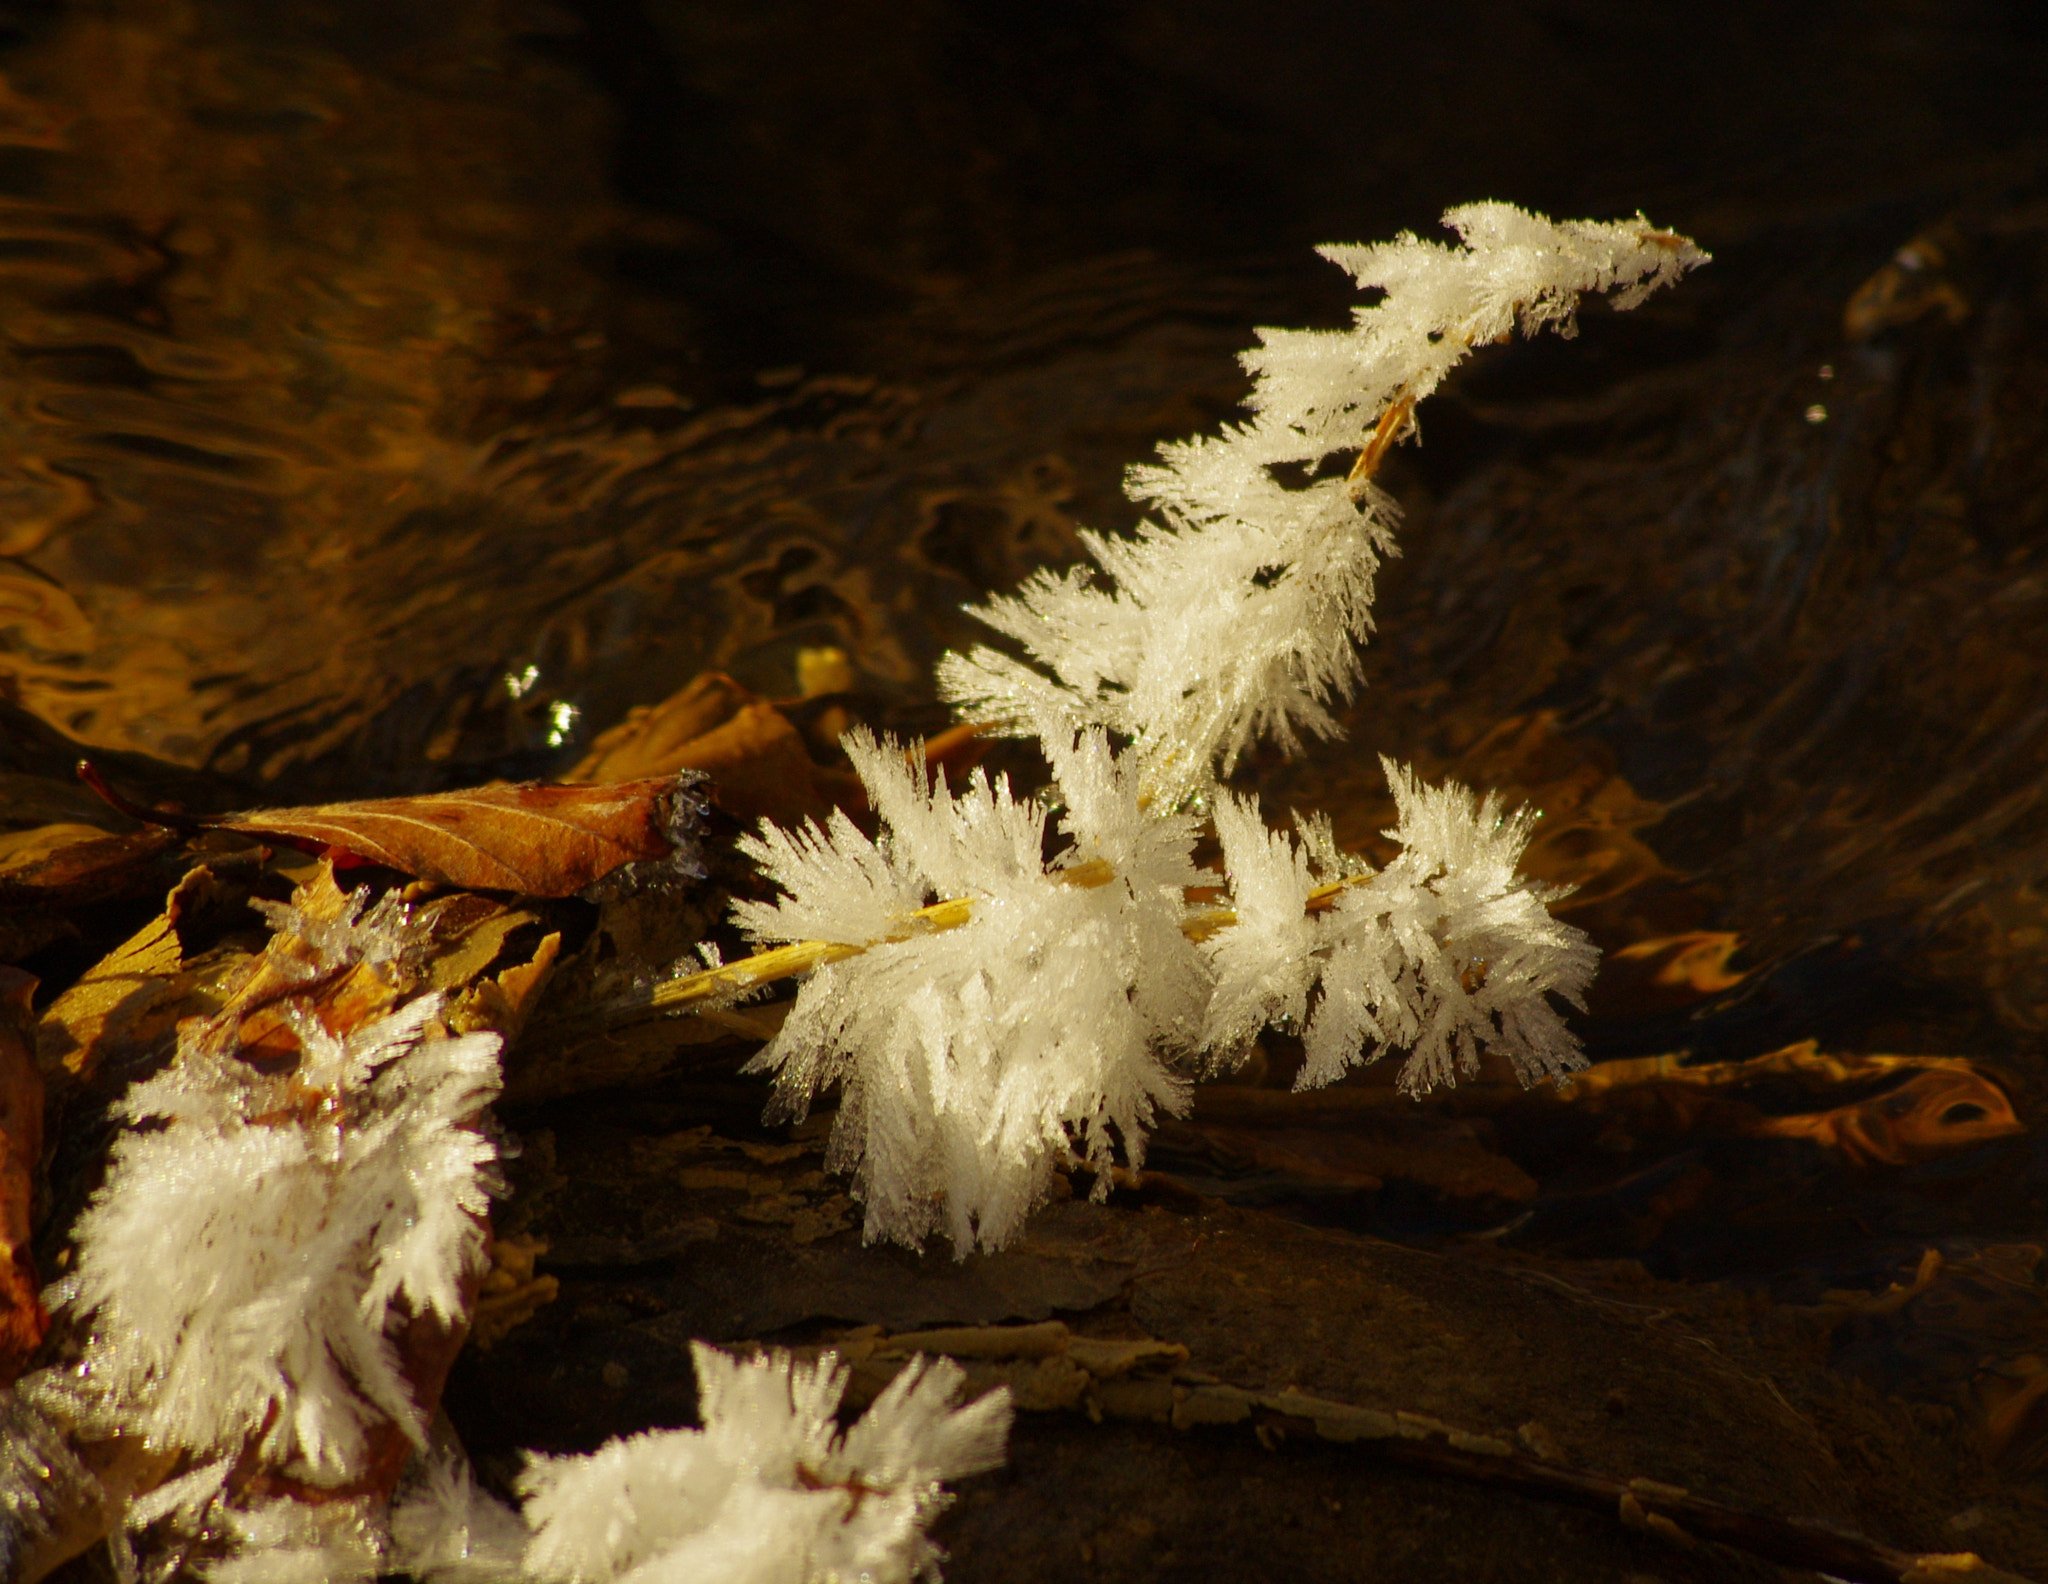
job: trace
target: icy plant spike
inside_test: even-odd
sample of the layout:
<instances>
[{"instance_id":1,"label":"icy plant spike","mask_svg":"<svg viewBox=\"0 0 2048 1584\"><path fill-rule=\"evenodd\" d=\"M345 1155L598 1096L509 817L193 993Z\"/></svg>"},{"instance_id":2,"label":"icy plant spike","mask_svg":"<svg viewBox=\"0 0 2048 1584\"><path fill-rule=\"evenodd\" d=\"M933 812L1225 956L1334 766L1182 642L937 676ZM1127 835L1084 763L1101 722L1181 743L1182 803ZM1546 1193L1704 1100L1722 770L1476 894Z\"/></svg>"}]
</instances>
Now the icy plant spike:
<instances>
[{"instance_id":1,"label":"icy plant spike","mask_svg":"<svg viewBox=\"0 0 2048 1584\"><path fill-rule=\"evenodd\" d=\"M768 826L743 848L785 892L778 904L736 903L743 929L817 963L755 1069L775 1072L779 1106L795 1118L827 1087L842 1093L826 1164L853 1173L869 1235L915 1244L943 1229L959 1253L1006 1244L1074 1153L1105 1170L1118 1148L1135 1168L1156 1113L1181 1114L1193 1072L1228 1070L1271 1022L1303 1027L1310 1053L1303 1082L1322 1083L1395 1047L1412 1051L1399 1081L1412 1094L1475 1072L1483 1052L1503 1054L1524 1083L1569 1072L1584 1061L1551 998L1578 1003L1595 963L1586 936L1547 913L1558 893L1515 876L1531 823L1457 787L1427 788L1390 763L1403 856L1378 874L1336 852L1327 823L1307 823L1299 846L1214 783L1253 735L1335 731L1327 703L1352 689L1392 510L1370 478L1423 399L1476 342L1570 321L1580 294L1611 290L1622 308L1704 259L1689 242L1647 224L1554 223L1492 203L1451 211L1459 248L1402 238L1380 247L1323 250L1384 297L1344 332L1261 332L1249 421L1163 450L1161 465L1132 470L1130 492L1160 511L1130 539L1087 538L1098 572L1042 573L983 613L1029 651L1037 668L986 649L941 662L941 687L965 713L1038 738L1052 772L1052 794L1022 802L977 775L957 795L863 736L847 743L885 834L874 843L844 818L794 834ZM1189 897L1220 878L1193 866L1195 811L1213 810L1229 870L1230 908L1200 911ZM1058 808L1070 847L1046 862L1047 823ZM1356 454L1347 477L1317 475L1338 454ZM1275 469L1305 464L1309 483L1291 485Z\"/></svg>"},{"instance_id":2,"label":"icy plant spike","mask_svg":"<svg viewBox=\"0 0 2048 1584\"><path fill-rule=\"evenodd\" d=\"M1148 806L1098 731L1052 753L1072 845L1048 863L1041 857L1050 809L975 776L961 793L924 786L922 767L856 732L847 745L884 821L883 839L872 842L844 817L791 834L769 827L743 846L785 893L780 903L738 902L734 916L756 939L830 943L833 959L806 979L793 1010L749 1070L774 1072L779 1113L798 1120L825 1088L842 1090L827 1167L853 1172L869 1235L915 1244L943 1229L959 1254L1007 1244L1076 1150L1096 1168L1097 1193L1106 1191L1113 1142L1136 1167L1157 1111L1184 1113L1190 1068L1228 1069L1267 1022L1292 1019L1310 1028L1313 1082L1328 1082L1372 1047L1413 1046L1401 1087L1415 1094L1474 1069L1483 1048L1506 1054L1525 1083L1576 1067L1577 1048L1545 997L1578 998L1594 960L1584 936L1545 911L1557 893L1514 874L1532 823L1454 785L1434 789L1387 765L1402 822L1387 834L1407 850L1382 872L1337 851L1325 821L1307 827L1303 852L1266 831L1255 804L1226 797L1216 811L1234 886L1233 907L1206 905L1217 876L1192 866L1193 818ZM933 908L918 906L941 884L967 892Z\"/></svg>"},{"instance_id":3,"label":"icy plant spike","mask_svg":"<svg viewBox=\"0 0 2048 1584\"><path fill-rule=\"evenodd\" d=\"M915 1357L843 1434L834 1419L850 1375L832 1352L808 1364L781 1353L741 1360L698 1342L691 1348L700 1394L701 1429L655 1431L609 1441L590 1456L534 1456L519 1481L524 1509L517 1515L478 1490L460 1461L439 1463L393 1514L396 1562L432 1584L607 1584L611 1581L716 1580L740 1584L937 1584L941 1553L924 1532L953 1499L944 1483L1001 1466L1013 1409L1007 1387L961 1405L964 1371L950 1359Z\"/></svg>"},{"instance_id":4,"label":"icy plant spike","mask_svg":"<svg viewBox=\"0 0 2048 1584\"><path fill-rule=\"evenodd\" d=\"M600 1004L595 1015L608 1027L619 1027L644 1018L674 1016L728 1004L770 984L803 976L818 968L863 954L875 945L958 928L972 919L976 898L964 896L945 899L904 915L899 933L873 941L799 940L655 983L639 991ZM1181 925L1184 934L1197 944L1238 922L1237 912L1228 906L1193 906ZM1346 877L1313 887L1304 905L1312 914L1329 910L1346 887L1359 883L1360 877ZM1105 884L1114 877L1106 864L1095 863L1057 872L1055 878L1065 884L1084 886Z\"/></svg>"},{"instance_id":5,"label":"icy plant spike","mask_svg":"<svg viewBox=\"0 0 2048 1584\"><path fill-rule=\"evenodd\" d=\"M1580 296L1608 292L1617 308L1629 308L1707 258L1692 242L1643 221L1555 223L1505 204L1484 203L1453 209L1443 219L1462 245L1428 244L1408 233L1387 244L1320 249L1382 300L1356 310L1349 331L1263 330L1243 361L1254 380L1248 421L1161 448L1159 463L1130 470L1126 492L1158 513L1129 538L1083 533L1094 566L1038 573L1016 594L993 599L976 614L1027 651L1029 664L987 646L941 660L939 686L961 715L1024 736L1102 727L1129 741L1147 791L1172 803L1204 795L1255 738L1267 735L1296 750L1301 735L1334 736L1331 702L1350 697L1362 677L1355 648L1369 637L1377 566L1393 547L1396 511L1370 480L1386 450L1411 428L1413 410L1476 345L1550 325L1569 336ZM1316 476L1328 459L1355 452L1348 476ZM1273 469L1306 468L1311 482L1291 487Z\"/></svg>"},{"instance_id":6,"label":"icy plant spike","mask_svg":"<svg viewBox=\"0 0 2048 1584\"><path fill-rule=\"evenodd\" d=\"M819 1091L837 1084L842 1097L827 1166L853 1172L869 1235L915 1244L943 1229L959 1252L1003 1246L1047 1193L1055 1167L1075 1149L1106 1173L1118 1144L1137 1163L1155 1112L1184 1110L1187 1085L1165 1058L1197 1043L1207 975L1183 929L1187 889L1216 878L1192 864L1193 818L1150 810L1099 732L1047 747L1067 806L1059 825L1071 844L1048 865L1044 857L1051 810L975 773L961 792L928 787L923 765L854 732L846 744L888 834L877 845L843 817L794 835L770 827L742 847L786 893L778 904L735 903L734 916L756 940L821 938L868 948L809 975L789 1018L753 1066L775 1072L781 1109L800 1118ZM949 931L906 929L907 917L933 895L973 898L965 920Z\"/></svg>"}]
</instances>

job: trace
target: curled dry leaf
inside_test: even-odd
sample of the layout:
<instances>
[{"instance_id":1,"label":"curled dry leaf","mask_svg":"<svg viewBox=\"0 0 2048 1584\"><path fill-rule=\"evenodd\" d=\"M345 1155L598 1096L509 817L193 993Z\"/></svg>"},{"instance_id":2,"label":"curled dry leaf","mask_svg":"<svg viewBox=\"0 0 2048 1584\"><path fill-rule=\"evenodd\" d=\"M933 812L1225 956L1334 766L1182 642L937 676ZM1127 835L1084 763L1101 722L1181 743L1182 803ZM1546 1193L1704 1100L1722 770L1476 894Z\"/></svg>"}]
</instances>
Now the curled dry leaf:
<instances>
[{"instance_id":1,"label":"curled dry leaf","mask_svg":"<svg viewBox=\"0 0 2048 1584\"><path fill-rule=\"evenodd\" d=\"M747 824L765 817L790 828L808 818L823 819L835 806L858 812L866 808L866 791L851 772L814 763L802 735L774 701L763 699L722 673L706 671L658 705L635 707L624 720L600 735L566 780L576 782L697 770L711 777L713 802ZM925 744L926 763L957 778L979 761L988 744L972 725L952 728Z\"/></svg>"},{"instance_id":2,"label":"curled dry leaf","mask_svg":"<svg viewBox=\"0 0 2048 1584\"><path fill-rule=\"evenodd\" d=\"M11 1384L41 1342L47 1323L30 1254L35 1179L42 1146L43 1086L32 1049L33 1014L30 999L37 981L16 969L0 968L0 1385Z\"/></svg>"},{"instance_id":3,"label":"curled dry leaf","mask_svg":"<svg viewBox=\"0 0 2048 1584\"><path fill-rule=\"evenodd\" d=\"M180 841L176 832L162 828L114 836L85 826L66 824L18 834L4 844L8 850L0 856L0 907L64 907L144 896L163 883L163 866L157 861Z\"/></svg>"},{"instance_id":4,"label":"curled dry leaf","mask_svg":"<svg viewBox=\"0 0 2048 1584\"><path fill-rule=\"evenodd\" d=\"M629 863L668 858L678 846L678 779L671 774L595 787L501 782L463 791L373 801L250 811L220 818L216 826L253 836L285 839L386 866L443 885L547 897L572 896Z\"/></svg>"}]
</instances>

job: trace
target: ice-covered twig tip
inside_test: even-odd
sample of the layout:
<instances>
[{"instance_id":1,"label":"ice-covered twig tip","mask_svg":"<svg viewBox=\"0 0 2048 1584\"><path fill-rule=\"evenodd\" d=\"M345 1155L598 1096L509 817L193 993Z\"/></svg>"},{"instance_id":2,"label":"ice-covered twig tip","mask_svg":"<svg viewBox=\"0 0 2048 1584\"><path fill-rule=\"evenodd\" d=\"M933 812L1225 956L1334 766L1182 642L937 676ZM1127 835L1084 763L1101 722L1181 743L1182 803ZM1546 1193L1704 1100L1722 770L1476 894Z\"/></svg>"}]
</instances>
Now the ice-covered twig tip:
<instances>
[{"instance_id":1,"label":"ice-covered twig tip","mask_svg":"<svg viewBox=\"0 0 2048 1584\"><path fill-rule=\"evenodd\" d=\"M1126 491L1159 513L1130 539L1084 534L1093 567L1041 572L979 614L1022 646L1032 664L987 647L940 662L940 689L963 715L1031 736L1098 725L1127 738L1142 784L1169 802L1204 791L1262 733L1296 748L1300 732L1333 735L1332 700L1350 697L1361 677L1355 647L1370 635L1375 578L1398 515L1361 467L1323 469L1333 457L1373 462L1414 409L1475 346L1552 326L1569 336L1580 296L1605 291L1625 310L1706 259L1692 243L1643 221L1554 223L1502 203L1453 208L1443 219L1464 245L1427 243L1408 233L1384 245L1322 247L1321 254L1382 295L1342 331L1263 330L1243 361L1254 380L1248 421L1161 448L1159 463L1131 468ZM1306 470L1310 483L1289 484L1274 469Z\"/></svg>"},{"instance_id":2,"label":"ice-covered twig tip","mask_svg":"<svg viewBox=\"0 0 2048 1584\"><path fill-rule=\"evenodd\" d=\"M465 1465L451 1458L433 1467L391 1515L396 1562L431 1584L606 1584L610 1581L716 1580L739 1584L902 1584L937 1580L940 1552L924 1532L952 1500L942 1482L1001 1466L1013 1412L1007 1388L958 1405L964 1374L950 1359L913 1359L846 1433L834 1420L849 1374L831 1353L808 1365L779 1354L740 1361L700 1343L691 1348L700 1394L701 1429L651 1432L608 1442L591 1456L531 1456L519 1484L525 1507L519 1515L477 1489Z\"/></svg>"},{"instance_id":3,"label":"ice-covered twig tip","mask_svg":"<svg viewBox=\"0 0 2048 1584\"><path fill-rule=\"evenodd\" d=\"M828 1163L854 1174L870 1235L914 1243L943 1228L959 1252L1007 1243L1071 1154L1104 1168L1117 1142L1135 1167L1156 1111L1183 1112L1190 1072L1229 1067L1269 1022L1303 1029L1309 1052L1301 1083L1322 1084L1394 1047L1411 1050L1400 1085L1413 1094L1477 1071L1482 1052L1504 1055L1525 1084L1584 1064L1551 998L1577 1004L1595 968L1587 937L1546 911L1559 894L1515 875L1533 820L1452 785L1432 789L1389 762L1402 856L1382 872L1335 850L1326 821L1304 821L1301 842L1269 832L1257 802L1216 787L1253 738L1336 734L1331 705L1356 690L1377 570L1397 515L1372 475L1423 399L1474 346L1550 325L1569 335L1580 296L1603 291L1625 309L1707 258L1692 242L1643 221L1557 223L1492 202L1450 211L1459 246L1415 239L1321 250L1379 296L1343 331L1260 331L1248 421L1162 448L1160 463L1131 470L1127 490L1159 513L1130 537L1084 536L1094 566L1041 573L979 613L1029 658L985 647L941 661L940 688L963 716L1038 739L1053 773L1047 797L1021 801L977 775L957 795L867 737L848 746L885 831L872 843L843 818L793 834L768 825L747 850L787 894L778 905L739 904L738 921L762 943L808 943L810 970L786 1024L758 1059L792 1116L835 1083L842 1098ZM1201 813L1212 813L1228 873L1197 870L1193 846ZM1190 888L1228 887L1224 908L1189 903ZM1067 847L1045 860L1045 830L1058 810Z\"/></svg>"}]
</instances>

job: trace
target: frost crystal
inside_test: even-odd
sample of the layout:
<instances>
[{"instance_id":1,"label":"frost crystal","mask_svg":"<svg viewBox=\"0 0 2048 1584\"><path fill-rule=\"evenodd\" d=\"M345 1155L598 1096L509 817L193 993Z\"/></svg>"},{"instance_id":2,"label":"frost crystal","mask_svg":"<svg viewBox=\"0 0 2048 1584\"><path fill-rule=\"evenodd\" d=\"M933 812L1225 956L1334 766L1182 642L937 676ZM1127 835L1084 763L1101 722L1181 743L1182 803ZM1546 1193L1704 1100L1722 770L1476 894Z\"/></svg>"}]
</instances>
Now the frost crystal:
<instances>
[{"instance_id":1,"label":"frost crystal","mask_svg":"<svg viewBox=\"0 0 2048 1584\"><path fill-rule=\"evenodd\" d=\"M1006 1388L956 1407L964 1373L949 1360L913 1359L843 1437L834 1420L848 1376L830 1352L809 1366L778 1355L743 1361L695 1343L701 1429L648 1433L611 1441L589 1456L533 1457L520 1482L529 1537L521 1554L510 1546L518 1520L459 1475L444 1472L393 1515L401 1565L436 1584L518 1580L541 1584L843 1584L904 1584L938 1577L939 1552L924 1532L951 1499L941 1482L1000 1466L1012 1416Z\"/></svg>"},{"instance_id":2,"label":"frost crystal","mask_svg":"<svg viewBox=\"0 0 2048 1584\"><path fill-rule=\"evenodd\" d=\"M1297 1088L1332 1083L1371 1046L1368 1062L1392 1047L1412 1047L1398 1086L1415 1095L1475 1072L1483 1049L1506 1055L1525 1084L1585 1065L1549 996L1580 1005L1598 954L1582 932L1551 917L1546 905L1566 893L1515 876L1534 819L1525 812L1504 818L1495 795L1480 800L1455 783L1432 789L1390 761L1382 760L1399 810L1399 825L1385 834L1406 849L1386 870L1338 872L1334 847L1320 831L1302 844L1266 828L1254 800L1223 796L1215 810L1238 919L1206 944L1217 981L1206 1036L1219 1049L1241 1048L1269 1021L1305 1026L1306 1056ZM1311 895L1321 888L1327 908L1309 912Z\"/></svg>"},{"instance_id":3,"label":"frost crystal","mask_svg":"<svg viewBox=\"0 0 2048 1584\"><path fill-rule=\"evenodd\" d=\"M1159 465L1131 469L1127 493L1159 512L1130 539L1083 535L1095 568L1039 572L1017 595L995 599L978 614L1022 645L1035 665L985 647L940 662L940 689L963 715L1028 735L1104 726L1131 740L1145 789L1172 802L1202 793L1262 733L1295 748L1300 734L1333 735L1330 701L1350 697L1361 676L1355 646L1370 636L1374 581L1397 515L1366 477L1316 476L1326 458L1354 451L1372 458L1473 346L1551 324L1567 335L1580 294L1606 291L1624 309L1705 259L1694 245L1645 223L1551 222L1501 203L1454 208L1444 218L1463 246L1429 244L1407 233L1391 243L1320 250L1383 300L1356 310L1354 327L1344 332L1265 330L1243 361L1254 379L1250 419L1221 434L1163 446ZM1310 470L1306 485L1287 485L1272 470L1289 464Z\"/></svg>"},{"instance_id":4,"label":"frost crystal","mask_svg":"<svg viewBox=\"0 0 2048 1584\"><path fill-rule=\"evenodd\" d=\"M284 1497L225 1511L225 1525L235 1553L204 1568L207 1584L367 1584L383 1571L385 1543L375 1506L368 1498L341 1499L313 1505Z\"/></svg>"},{"instance_id":5,"label":"frost crystal","mask_svg":"<svg viewBox=\"0 0 2048 1584\"><path fill-rule=\"evenodd\" d=\"M1244 361L1254 380L1248 421L1162 449L1160 464L1131 470L1127 492L1158 510L1130 539L1085 535L1094 568L1042 573L980 613L1024 648L1030 663L985 647L941 660L939 686L964 718L1039 738L1054 775L1050 803L1021 802L977 776L957 797L863 736L848 743L885 833L872 843L843 816L792 834L768 825L743 847L787 893L779 904L739 903L735 916L756 940L830 945L756 1069L776 1072L780 1107L796 1118L834 1083L843 1097L826 1164L854 1172L869 1235L916 1243L943 1226L959 1253L1006 1244L1074 1149L1095 1169L1099 1194L1117 1141L1135 1168L1156 1110L1181 1114L1193 1055L1226 1069L1271 1022L1304 1029L1307 1087L1398 1046L1413 1050L1398 1080L1413 1095L1477 1071L1482 1052L1504 1055L1525 1084L1583 1064L1551 997L1578 1004L1596 957L1585 936L1546 912L1560 892L1515 878L1532 820L1453 785L1432 790L1389 763L1404 854L1382 873L1337 852L1326 819L1281 836L1215 782L1256 736L1332 735L1330 704L1356 688L1379 560L1392 551L1393 508L1372 483L1381 456L1412 425L1414 409L1477 344L1551 326L1569 336L1580 296L1605 291L1624 309L1706 260L1691 242L1647 223L1559 223L1491 202L1449 211L1456 247L1417 240L1321 250L1379 296L1344 332L1266 330ZM1191 811L1211 812L1230 865L1228 906L1193 912L1208 876L1192 863ZM1074 844L1049 865L1041 857L1052 806ZM1345 477L1324 464L1356 453Z\"/></svg>"},{"instance_id":6,"label":"frost crystal","mask_svg":"<svg viewBox=\"0 0 2048 1584\"><path fill-rule=\"evenodd\" d=\"M477 1488L466 1457L453 1445L436 1449L410 1487L401 1489L389 1519L392 1558L404 1571L437 1584L489 1584L521 1577L521 1559L530 1534L515 1512Z\"/></svg>"},{"instance_id":7,"label":"frost crystal","mask_svg":"<svg viewBox=\"0 0 2048 1584\"><path fill-rule=\"evenodd\" d=\"M777 1037L753 1065L775 1073L782 1107L800 1118L819 1091L836 1082L843 1092L827 1165L852 1172L866 1207L866 1236L915 1243L943 1227L959 1252L1007 1243L1045 1192L1054 1168L1077 1146L1105 1187L1115 1138L1136 1164L1156 1108L1183 1111L1187 1087L1160 1058L1198 1040L1208 974L1182 929L1185 887L1215 880L1191 862L1194 820L1143 806L1134 778L1098 732L1047 744L1071 844L1049 865L1043 857L1049 809L975 773L962 794L927 788L924 762L856 732L846 745L886 830L877 844L838 814L829 829L787 833L770 826L742 846L789 895L779 904L737 903L739 922L759 941L825 940L867 949L812 973ZM936 897L966 902L966 923L942 930L917 913Z\"/></svg>"},{"instance_id":8,"label":"frost crystal","mask_svg":"<svg viewBox=\"0 0 2048 1584\"><path fill-rule=\"evenodd\" d=\"M441 997L428 994L341 1038L308 1011L294 1019L302 1054L288 1072L240 1056L230 1022L189 1022L181 1031L178 1060L125 1095L116 1112L141 1126L115 1143L106 1182L77 1223L78 1266L51 1296L90 1327L84 1370L116 1428L229 1465L249 1445L271 1469L316 1483L341 1484L361 1475L368 1427L387 1417L421 1442L426 1429L399 1366L392 1335L407 1318L432 1315L453 1326L464 1318L463 1280L483 1263L486 1170L495 1151L470 1123L499 1088L496 1034L450 1037L435 1023ZM364 959L361 924L355 935L305 941L322 960Z\"/></svg>"}]
</instances>

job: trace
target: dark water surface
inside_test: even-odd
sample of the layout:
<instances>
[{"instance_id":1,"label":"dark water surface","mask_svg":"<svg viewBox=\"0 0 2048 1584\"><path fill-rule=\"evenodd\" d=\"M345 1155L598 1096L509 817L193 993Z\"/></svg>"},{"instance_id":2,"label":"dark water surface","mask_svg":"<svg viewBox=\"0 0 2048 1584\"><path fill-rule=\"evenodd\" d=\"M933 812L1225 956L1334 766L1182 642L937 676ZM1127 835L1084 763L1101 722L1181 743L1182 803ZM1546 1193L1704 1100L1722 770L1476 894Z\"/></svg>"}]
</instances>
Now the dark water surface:
<instances>
[{"instance_id":1,"label":"dark water surface","mask_svg":"<svg viewBox=\"0 0 2048 1584\"><path fill-rule=\"evenodd\" d=\"M1337 322L1346 297L1310 243L1384 236L1478 196L1603 217L1641 209L1713 250L1714 265L1630 317L1590 310L1581 338L1490 350L1431 405L1386 480L1409 514L1345 744L1244 770L1272 806L1324 807L1360 843L1384 824L1378 753L1500 787L1546 807L1545 872L1583 884L1575 915L1611 955L1585 1031L1596 1057L1737 1060L1810 1039L1825 1051L1968 1056L1996 1070L2028 1123L2048 1093L2048 28L2027 4L1378 6L767 4L111 0L0 12L0 691L66 735L232 779L266 802L382 794L565 770L597 731L711 667L787 695L801 646L844 647L868 719L929 729L933 658L973 635L960 605L1076 550L1075 526L1126 526L1122 466L1231 413L1252 324ZM2034 1130L1889 1171L1853 1172L1809 1143L1634 1142L1588 1169L1557 1143L1537 1213L1507 1237L1537 1251L1639 1258L1660 1275L1739 1278L1786 1297L1898 1279L1934 1246L1962 1273L1918 1328L1872 1322L1845 1341L1841 1362L1892 1388L1933 1390L2048 1341L2038 1269L2048 1241L2048 1151ZM1430 1215L1382 1205L1376 1231L1435 1237Z\"/></svg>"}]
</instances>

